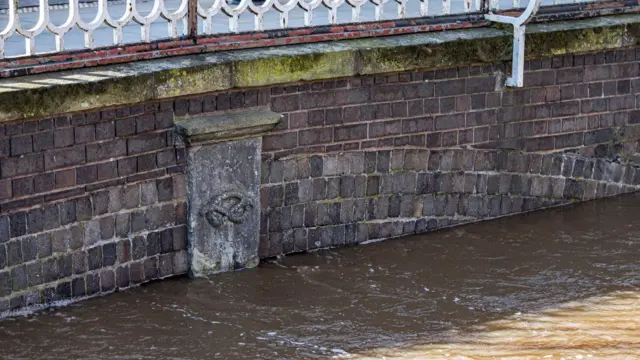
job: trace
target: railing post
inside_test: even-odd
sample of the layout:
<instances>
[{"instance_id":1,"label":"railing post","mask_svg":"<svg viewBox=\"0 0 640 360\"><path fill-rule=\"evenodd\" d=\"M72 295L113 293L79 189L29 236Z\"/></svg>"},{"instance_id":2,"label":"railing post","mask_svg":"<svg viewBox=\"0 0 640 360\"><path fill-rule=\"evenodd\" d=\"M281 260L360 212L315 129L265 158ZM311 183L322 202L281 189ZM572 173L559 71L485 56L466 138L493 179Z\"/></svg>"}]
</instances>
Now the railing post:
<instances>
[{"instance_id":1,"label":"railing post","mask_svg":"<svg viewBox=\"0 0 640 360\"><path fill-rule=\"evenodd\" d=\"M512 59L512 75L506 79L506 86L515 87L523 87L524 61L525 35L526 25L536 13L540 6L541 0L530 0L525 10L518 17L514 17L494 14L490 11L485 15L485 19L491 21L500 23L513 25L514 29L514 35Z\"/></svg>"},{"instance_id":2,"label":"railing post","mask_svg":"<svg viewBox=\"0 0 640 360\"><path fill-rule=\"evenodd\" d=\"M188 0L187 17L187 33L186 35L190 38L196 38L198 33L198 29L197 0Z\"/></svg>"}]
</instances>

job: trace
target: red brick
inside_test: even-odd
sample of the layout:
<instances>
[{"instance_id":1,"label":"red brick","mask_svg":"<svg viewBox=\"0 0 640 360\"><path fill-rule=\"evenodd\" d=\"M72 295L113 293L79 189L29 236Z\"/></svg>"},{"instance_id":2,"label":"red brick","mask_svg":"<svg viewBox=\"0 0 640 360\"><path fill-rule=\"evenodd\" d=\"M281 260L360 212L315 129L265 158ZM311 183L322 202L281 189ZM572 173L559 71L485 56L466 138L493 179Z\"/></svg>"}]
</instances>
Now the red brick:
<instances>
[{"instance_id":1,"label":"red brick","mask_svg":"<svg viewBox=\"0 0 640 360\"><path fill-rule=\"evenodd\" d=\"M59 189L60 188L70 187L76 185L76 169L68 169L56 172L55 173L55 187Z\"/></svg>"}]
</instances>

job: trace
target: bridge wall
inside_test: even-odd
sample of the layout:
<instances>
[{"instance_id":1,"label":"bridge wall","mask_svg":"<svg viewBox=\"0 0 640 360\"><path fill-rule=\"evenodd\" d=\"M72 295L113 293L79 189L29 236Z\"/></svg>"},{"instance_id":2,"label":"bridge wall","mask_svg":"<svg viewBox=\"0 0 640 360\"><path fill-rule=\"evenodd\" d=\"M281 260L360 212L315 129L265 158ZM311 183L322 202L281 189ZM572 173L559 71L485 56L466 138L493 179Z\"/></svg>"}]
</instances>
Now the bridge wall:
<instances>
[{"instance_id":1,"label":"bridge wall","mask_svg":"<svg viewBox=\"0 0 640 360\"><path fill-rule=\"evenodd\" d=\"M329 79L223 91L54 116L0 123L0 311L107 293L157 279L187 273L185 149L174 135L174 117L252 108L268 108L284 116L277 128L263 137L262 164L260 251L261 258L331 246L338 246L413 234L470 222L633 191L639 187L640 173L633 163L640 131L640 48L626 47L613 50L539 58L527 61L524 89L504 89L506 62L474 64Z\"/></svg>"}]
</instances>

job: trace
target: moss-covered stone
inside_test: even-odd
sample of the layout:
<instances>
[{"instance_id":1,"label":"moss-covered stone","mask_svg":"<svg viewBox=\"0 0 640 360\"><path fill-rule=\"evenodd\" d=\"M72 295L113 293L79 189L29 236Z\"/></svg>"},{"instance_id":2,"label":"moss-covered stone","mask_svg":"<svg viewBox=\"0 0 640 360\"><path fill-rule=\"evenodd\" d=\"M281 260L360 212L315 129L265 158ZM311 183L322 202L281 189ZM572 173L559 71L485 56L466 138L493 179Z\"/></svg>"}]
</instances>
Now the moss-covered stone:
<instances>
[{"instance_id":1,"label":"moss-covered stone","mask_svg":"<svg viewBox=\"0 0 640 360\"><path fill-rule=\"evenodd\" d=\"M232 87L232 66L228 63L218 64L188 68L180 68L159 72L155 77L155 94L156 98L167 98L227 89Z\"/></svg>"},{"instance_id":2,"label":"moss-covered stone","mask_svg":"<svg viewBox=\"0 0 640 360\"><path fill-rule=\"evenodd\" d=\"M128 82L118 78L92 82L79 83L72 86L51 86L20 91L0 92L0 122L10 121L18 119L50 116L56 114L67 113L124 104L143 102L154 98L153 89L150 85L153 81L153 77L149 75L131 78Z\"/></svg>"},{"instance_id":3,"label":"moss-covered stone","mask_svg":"<svg viewBox=\"0 0 640 360\"><path fill-rule=\"evenodd\" d=\"M325 79L351 76L355 75L355 62L356 54L353 50L328 53L319 53L296 56L287 56L258 59L251 61L235 61L233 75L235 87L241 87L262 86L274 84L308 80Z\"/></svg>"}]
</instances>

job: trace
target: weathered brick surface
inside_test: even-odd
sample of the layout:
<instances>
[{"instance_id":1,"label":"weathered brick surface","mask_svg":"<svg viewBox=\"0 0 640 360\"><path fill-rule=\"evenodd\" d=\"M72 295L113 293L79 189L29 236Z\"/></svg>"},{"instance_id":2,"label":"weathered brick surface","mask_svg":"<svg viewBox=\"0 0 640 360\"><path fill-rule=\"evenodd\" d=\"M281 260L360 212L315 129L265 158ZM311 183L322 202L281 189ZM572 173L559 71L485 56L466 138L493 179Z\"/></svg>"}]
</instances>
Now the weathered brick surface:
<instances>
[{"instance_id":1,"label":"weathered brick surface","mask_svg":"<svg viewBox=\"0 0 640 360\"><path fill-rule=\"evenodd\" d=\"M184 223L185 192L184 155L175 154L183 150L173 145L172 128L172 112L155 106L107 110L96 113L27 121L8 125L10 131L0 136L0 299L13 307L94 295L128 287L142 282L186 272L186 238ZM132 265L132 241L139 238L146 247L157 238L161 239L159 252L143 253L141 264ZM145 270L145 265L159 263L159 269ZM132 226L140 217L142 225Z\"/></svg>"},{"instance_id":2,"label":"weathered brick surface","mask_svg":"<svg viewBox=\"0 0 640 360\"><path fill-rule=\"evenodd\" d=\"M606 160L618 154L635 154L640 133L640 70L635 50L528 61L524 89L503 89L503 63L296 84L212 94L133 106L5 124L0 132L0 303L13 307L100 294L187 271L185 157L184 147L174 144L173 116L262 106L283 114L283 121L263 138L260 251L262 257L417 233L473 221L635 190L640 182L640 169ZM580 155L562 154L569 150Z\"/></svg>"}]
</instances>

